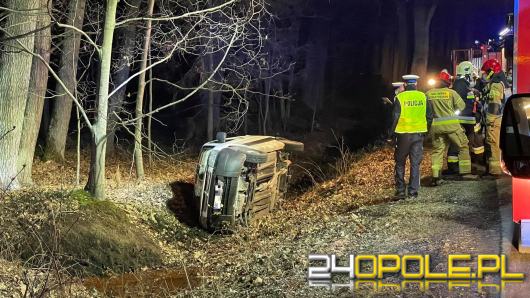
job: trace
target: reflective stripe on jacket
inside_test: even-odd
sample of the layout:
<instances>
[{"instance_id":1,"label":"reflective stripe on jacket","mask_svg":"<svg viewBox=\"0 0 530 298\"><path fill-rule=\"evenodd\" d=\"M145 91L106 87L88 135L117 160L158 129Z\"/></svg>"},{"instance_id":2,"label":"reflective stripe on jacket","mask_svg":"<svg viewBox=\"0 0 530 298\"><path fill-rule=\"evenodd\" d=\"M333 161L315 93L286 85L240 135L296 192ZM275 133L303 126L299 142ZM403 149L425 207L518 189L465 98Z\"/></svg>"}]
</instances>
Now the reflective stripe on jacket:
<instances>
[{"instance_id":1,"label":"reflective stripe on jacket","mask_svg":"<svg viewBox=\"0 0 530 298\"><path fill-rule=\"evenodd\" d=\"M463 116L451 116L449 117L434 118L433 121L433 126L447 125L454 124L468 124L475 125L476 121L475 117Z\"/></svg>"}]
</instances>

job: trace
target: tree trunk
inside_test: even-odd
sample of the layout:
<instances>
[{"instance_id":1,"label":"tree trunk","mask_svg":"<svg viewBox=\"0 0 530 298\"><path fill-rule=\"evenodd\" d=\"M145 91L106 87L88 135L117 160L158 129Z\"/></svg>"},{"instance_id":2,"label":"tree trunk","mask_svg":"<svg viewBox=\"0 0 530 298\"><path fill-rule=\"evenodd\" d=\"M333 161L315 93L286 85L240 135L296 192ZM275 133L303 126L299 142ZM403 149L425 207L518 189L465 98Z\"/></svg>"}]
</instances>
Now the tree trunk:
<instances>
[{"instance_id":1,"label":"tree trunk","mask_svg":"<svg viewBox=\"0 0 530 298\"><path fill-rule=\"evenodd\" d=\"M42 115L44 104L44 98L46 93L48 80L48 67L39 59L34 57L32 62L31 75L23 123L21 139L19 147L18 165L18 169L25 168L18 176L18 181L23 185L28 185L32 184L32 166ZM51 37L51 30L49 27L40 31L36 32L34 44L35 53L39 54L48 64L50 59ZM48 12L53 4L47 0L39 0L39 13L37 19L37 28L44 28L49 25L51 20Z\"/></svg>"},{"instance_id":2,"label":"tree trunk","mask_svg":"<svg viewBox=\"0 0 530 298\"><path fill-rule=\"evenodd\" d=\"M104 199L106 182L105 175L106 135L107 124L108 100L110 76L110 71L112 59L112 52L113 38L116 21L116 10L118 0L108 0L107 3L104 29L103 42L101 49L101 58L98 88L97 118L92 130L93 139L91 160L89 178L86 188L93 196L99 199Z\"/></svg>"},{"instance_id":3,"label":"tree trunk","mask_svg":"<svg viewBox=\"0 0 530 298\"><path fill-rule=\"evenodd\" d=\"M410 73L418 75L424 79L427 73L427 68L429 56L430 30L430 27L433 16L437 6L436 1L426 1L426 3L415 3L414 12L414 31L415 41L414 54ZM420 84L421 88L424 84Z\"/></svg>"},{"instance_id":4,"label":"tree trunk","mask_svg":"<svg viewBox=\"0 0 530 298\"><path fill-rule=\"evenodd\" d=\"M373 3L375 11L374 20L373 18L374 24L366 24L372 27L378 39L372 39L367 43L371 49L372 53L372 57L370 66L368 69L369 73L384 76L384 73L382 69L383 63L383 53L385 50L385 43L384 43L386 32L382 18L382 3L378 0L374 0Z\"/></svg>"},{"instance_id":5,"label":"tree trunk","mask_svg":"<svg viewBox=\"0 0 530 298\"><path fill-rule=\"evenodd\" d=\"M146 83L145 81L146 75L145 71L147 67L147 62L149 54L151 38L151 20L148 20L146 30L141 63L140 72L136 102L135 117L139 118L136 122L135 131L134 161L135 160L137 178L141 180L144 178L144 171L142 147L142 133L143 113L142 109ZM148 16L152 16L153 12L155 0L149 0L148 5Z\"/></svg>"},{"instance_id":6,"label":"tree trunk","mask_svg":"<svg viewBox=\"0 0 530 298\"><path fill-rule=\"evenodd\" d=\"M393 75L393 80L401 81L401 77L408 72L408 63L409 59L408 50L408 26L407 15L406 2L401 0L395 0L396 8L396 12L398 19L398 27L396 31L397 35L396 37L397 43L396 49L394 52Z\"/></svg>"},{"instance_id":7,"label":"tree trunk","mask_svg":"<svg viewBox=\"0 0 530 298\"><path fill-rule=\"evenodd\" d=\"M116 30L117 39L118 45L115 54L119 57L117 69L113 77L114 86L119 86L129 78L131 66L134 60L135 48L136 28L135 23L130 23L125 26ZM119 114L122 109L126 94L126 86L124 86L109 98L109 117L108 126L107 149L107 153L114 153L115 149L115 135L117 128L117 123L119 120L115 113ZM139 0L129 0L127 3L126 16L136 17L138 14L141 1Z\"/></svg>"},{"instance_id":8,"label":"tree trunk","mask_svg":"<svg viewBox=\"0 0 530 298\"><path fill-rule=\"evenodd\" d=\"M395 49L393 46L394 42L393 39L393 35L389 28L385 28L384 32L382 32L383 39L383 45L381 53L381 74L384 81L388 83L393 80L393 70L394 58L393 53Z\"/></svg>"},{"instance_id":9,"label":"tree trunk","mask_svg":"<svg viewBox=\"0 0 530 298\"><path fill-rule=\"evenodd\" d=\"M153 151L152 128L152 114L151 114L153 110L153 75L152 68L150 68L149 71L149 98L148 109L149 115L147 119L147 131L148 141L149 161L149 165L152 166L153 158ZM152 59L150 54L149 56L149 65L153 64L152 63Z\"/></svg>"},{"instance_id":10,"label":"tree trunk","mask_svg":"<svg viewBox=\"0 0 530 298\"><path fill-rule=\"evenodd\" d=\"M272 80L269 76L269 78L265 79L264 86L265 84L263 99L264 109L265 109L263 113L263 124L262 122L263 128L263 134L267 136L269 123L270 113L270 101L271 81Z\"/></svg>"},{"instance_id":11,"label":"tree trunk","mask_svg":"<svg viewBox=\"0 0 530 298\"><path fill-rule=\"evenodd\" d=\"M308 51L306 55L306 63L304 89L305 90L304 94L305 100L312 110L310 131L313 132L317 122L318 111L320 108L324 99L324 95L326 79L326 68L328 52L328 43L330 36L328 20L314 20L311 27L313 32L312 39L308 47ZM366 66L370 62L366 59L365 59Z\"/></svg>"},{"instance_id":12,"label":"tree trunk","mask_svg":"<svg viewBox=\"0 0 530 298\"><path fill-rule=\"evenodd\" d=\"M258 105L258 109L257 113L258 119L258 134L265 134L263 133L262 124L263 120L262 103L261 98L262 97L258 96L256 98Z\"/></svg>"},{"instance_id":13,"label":"tree trunk","mask_svg":"<svg viewBox=\"0 0 530 298\"><path fill-rule=\"evenodd\" d=\"M35 34L26 34L36 29L36 16L34 12L39 6L39 0L7 0L4 6L17 12L8 12L3 21L4 37L23 36L20 38L8 40L3 43L3 51L0 51L0 189L13 189L18 187L17 175L20 170L17 166L17 159L20 146L23 124L24 114L27 98L32 65L32 54L16 50L22 48L18 43L22 44L28 49L34 49Z\"/></svg>"},{"instance_id":14,"label":"tree trunk","mask_svg":"<svg viewBox=\"0 0 530 298\"><path fill-rule=\"evenodd\" d=\"M59 95L55 98L51 117L50 121L50 125L46 141L44 159L61 161L64 160L64 156L67 137L73 102L59 83L55 92ZM59 73L59 77L71 93L76 95L75 90L77 86L77 69L81 35L72 29L65 29ZM82 30L86 0L70 0L68 11L68 19L67 24Z\"/></svg>"},{"instance_id":15,"label":"tree trunk","mask_svg":"<svg viewBox=\"0 0 530 298\"><path fill-rule=\"evenodd\" d=\"M213 91L208 91L207 112L207 135L208 141L209 141L213 140L214 136L214 102L215 100Z\"/></svg>"},{"instance_id":16,"label":"tree trunk","mask_svg":"<svg viewBox=\"0 0 530 298\"><path fill-rule=\"evenodd\" d=\"M208 87L207 94L207 136L208 140L213 140L216 132L219 128L220 124L220 118L221 110L220 112L222 93L215 90L216 87L214 83L208 83L207 86ZM212 53L206 55L202 60L203 64L203 68L205 71L204 76L205 78L212 74L217 65L220 61L219 54L214 52L215 49L211 49ZM219 72L213 75L213 80L217 82L223 81Z\"/></svg>"},{"instance_id":17,"label":"tree trunk","mask_svg":"<svg viewBox=\"0 0 530 298\"><path fill-rule=\"evenodd\" d=\"M291 109L291 101L292 103L294 96L295 98L295 82L296 78L294 69L294 65L290 70L289 74L288 93L290 97L290 98L286 103L286 110L284 128L285 132L287 132L289 127L289 125L288 127L290 115Z\"/></svg>"},{"instance_id":18,"label":"tree trunk","mask_svg":"<svg viewBox=\"0 0 530 298\"><path fill-rule=\"evenodd\" d=\"M286 99L282 99L284 98L280 99L280 112L281 126L281 130L282 132L286 132L286 107ZM283 97L283 94L282 95Z\"/></svg>"}]
</instances>

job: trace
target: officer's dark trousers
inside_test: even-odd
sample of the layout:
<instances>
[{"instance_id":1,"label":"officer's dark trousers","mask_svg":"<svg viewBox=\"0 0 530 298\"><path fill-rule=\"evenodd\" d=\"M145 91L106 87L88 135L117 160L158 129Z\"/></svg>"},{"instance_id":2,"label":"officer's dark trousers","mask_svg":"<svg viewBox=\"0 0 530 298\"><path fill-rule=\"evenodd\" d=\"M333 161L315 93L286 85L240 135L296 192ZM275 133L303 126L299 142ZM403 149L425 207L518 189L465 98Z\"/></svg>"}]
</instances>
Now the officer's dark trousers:
<instances>
[{"instance_id":1,"label":"officer's dark trousers","mask_svg":"<svg viewBox=\"0 0 530 298\"><path fill-rule=\"evenodd\" d=\"M423 142L424 138L423 134L415 133L411 134L397 134L397 139L395 151L395 175L396 191L405 191L405 170L407 158L410 158L410 176L408 188L408 193L417 193L420 187L420 166L423 156Z\"/></svg>"}]
</instances>

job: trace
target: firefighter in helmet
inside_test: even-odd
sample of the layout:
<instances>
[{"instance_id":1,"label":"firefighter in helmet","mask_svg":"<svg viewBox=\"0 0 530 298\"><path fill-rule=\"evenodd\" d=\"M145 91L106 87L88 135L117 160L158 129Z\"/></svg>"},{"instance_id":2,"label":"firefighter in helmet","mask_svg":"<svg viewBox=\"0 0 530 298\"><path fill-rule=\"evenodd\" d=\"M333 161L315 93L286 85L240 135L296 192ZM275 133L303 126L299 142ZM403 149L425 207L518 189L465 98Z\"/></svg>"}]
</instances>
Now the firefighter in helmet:
<instances>
[{"instance_id":1,"label":"firefighter in helmet","mask_svg":"<svg viewBox=\"0 0 530 298\"><path fill-rule=\"evenodd\" d=\"M501 160L501 155L499 146L500 130L502 118L502 112L505 100L505 90L509 85L500 63L495 59L490 59L485 62L481 68L483 80L486 84L484 89L485 105L486 131L486 152L488 173L494 177L502 175Z\"/></svg>"},{"instance_id":2,"label":"firefighter in helmet","mask_svg":"<svg viewBox=\"0 0 530 298\"><path fill-rule=\"evenodd\" d=\"M476 74L474 65L468 61L463 61L457 67L457 77L453 84L452 89L456 91L465 102L466 106L464 110L460 113L461 118L460 121L468 139L472 160L479 161L483 161L484 145L484 140L481 132L482 130L481 122L482 114L482 105L480 101L480 92L475 89L475 78ZM448 174L455 174L459 173L458 159L459 149L456 145L451 144L448 151Z\"/></svg>"},{"instance_id":3,"label":"firefighter in helmet","mask_svg":"<svg viewBox=\"0 0 530 298\"><path fill-rule=\"evenodd\" d=\"M436 186L442 184L441 174L444 158L445 151L448 145L452 144L457 147L459 152L458 156L459 174L464 175L471 173L471 163L468 144L468 140L460 123L461 120L460 111L464 110L466 104L457 92L449 88L451 85L451 77L447 71L442 71L439 75L439 79L437 88L432 89L427 92L428 101L432 104L434 115L431 131L433 147L432 154L432 163L433 185Z\"/></svg>"},{"instance_id":4,"label":"firefighter in helmet","mask_svg":"<svg viewBox=\"0 0 530 298\"><path fill-rule=\"evenodd\" d=\"M396 194L396 198L417 197L420 185L420 165L423 158L423 144L424 136L427 132L432 122L432 109L428 104L427 99L424 93L417 90L417 82L419 77L415 75L407 75L403 77L405 83L403 92L397 93L393 111L393 121L392 130L395 136L395 172ZM407 158L410 158L410 177L407 190L405 183L405 169Z\"/></svg>"}]
</instances>

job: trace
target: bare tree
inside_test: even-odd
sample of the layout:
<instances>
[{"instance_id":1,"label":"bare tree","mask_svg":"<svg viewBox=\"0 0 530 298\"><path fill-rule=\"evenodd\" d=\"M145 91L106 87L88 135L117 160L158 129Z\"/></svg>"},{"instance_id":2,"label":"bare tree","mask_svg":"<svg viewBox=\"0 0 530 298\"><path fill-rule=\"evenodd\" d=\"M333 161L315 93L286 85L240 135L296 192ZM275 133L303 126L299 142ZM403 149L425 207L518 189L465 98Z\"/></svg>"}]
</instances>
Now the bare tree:
<instances>
[{"instance_id":1,"label":"bare tree","mask_svg":"<svg viewBox=\"0 0 530 298\"><path fill-rule=\"evenodd\" d=\"M115 71L113 75L113 85L118 86L127 80L130 74L136 55L136 47L137 23L130 23L122 27L116 29L116 41L117 45L115 48ZM118 119L115 114L122 111L126 96L126 88L124 87L117 91L109 100L109 115L108 128L107 149L107 153L112 153L115 151L116 133ZM123 14L128 18L133 17L139 17L141 0L128 0Z\"/></svg>"},{"instance_id":2,"label":"bare tree","mask_svg":"<svg viewBox=\"0 0 530 298\"><path fill-rule=\"evenodd\" d=\"M408 70L407 56L408 50L408 24L407 11L406 7L408 1L396 0L394 2L396 6L396 13L398 20L398 24L396 40L396 44L394 52L393 75L393 80L401 80L402 75L404 75Z\"/></svg>"},{"instance_id":3,"label":"bare tree","mask_svg":"<svg viewBox=\"0 0 530 298\"><path fill-rule=\"evenodd\" d=\"M43 62L37 58L33 58L31 72L28 95L25 110L21 139L19 147L18 164L18 168L25 168L18 177L19 182L24 185L32 184L32 166L42 115L44 102L44 98L46 94L48 79L48 69L45 64L50 61L51 43L50 13L52 6L52 1L44 0L40 0L37 21L35 38L34 51L43 57L45 61Z\"/></svg>"},{"instance_id":4,"label":"bare tree","mask_svg":"<svg viewBox=\"0 0 530 298\"><path fill-rule=\"evenodd\" d=\"M146 81L146 72L151 42L152 20L147 20L147 25L143 47L141 62L137 96L135 114L137 118L134 135L135 139L134 154L137 178L140 180L144 179L144 169L142 147L142 142L143 106ZM148 17L152 17L154 8L155 0L148 0Z\"/></svg>"},{"instance_id":5,"label":"bare tree","mask_svg":"<svg viewBox=\"0 0 530 298\"><path fill-rule=\"evenodd\" d=\"M314 35L307 49L306 58L306 66L304 88L306 92L306 96L310 99L310 103L312 107L313 111L311 123L311 133L314 129L316 124L316 119L318 111L323 100L324 92L325 75L326 69L326 63L328 48L329 33L328 24L329 20L323 18L319 23L318 20L313 20L313 29Z\"/></svg>"},{"instance_id":6,"label":"bare tree","mask_svg":"<svg viewBox=\"0 0 530 298\"><path fill-rule=\"evenodd\" d=\"M77 87L77 70L79 51L81 40L81 35L78 31L82 29L86 4L86 0L70 0L68 7L68 17L67 24L61 26L65 28L65 34L62 49L59 76L65 87L59 84L56 91L57 95L54 101L49 130L47 136L46 141L44 158L56 160L60 161L64 160L64 155L68 131L72 108L72 100L63 88L67 88L70 92L74 94Z\"/></svg>"},{"instance_id":7,"label":"bare tree","mask_svg":"<svg viewBox=\"0 0 530 298\"><path fill-rule=\"evenodd\" d=\"M64 92L75 104L87 128L92 133L91 160L89 178L86 188L97 198L105 198L105 159L107 134L108 100L131 81L141 76L151 69L171 60L177 52L195 56L199 59L202 55L212 53L219 55L219 59L212 72L195 86L188 88L185 95L161 106L154 107L152 111L133 116L126 112L123 119L115 112L120 125L133 136L130 127L145 118L191 98L212 83L218 87L217 91L232 94L228 99L244 100L243 94L248 90L248 84L233 85L226 81L215 81L215 77L218 72L243 74L229 64L224 64L231 60L238 60L234 57L258 57L260 38L256 25L262 15L266 13L263 2L259 0L244 3L233 0L214 6L208 6L201 2L189 3L189 7L175 5L172 1L164 2L167 6L159 5L160 13L150 16L130 17L116 20L117 0L109 0L106 5L103 36L101 46L96 41L100 40L74 26L56 22L57 26L71 29L80 34L87 45L95 49L93 53L99 58L98 69L98 81L94 89L98 91L95 104L96 110L91 110L93 104L83 101L76 95L76 91L68 89L65 83L43 56L33 51L33 46L29 47L17 40L17 44L26 52L30 53L44 63L53 77ZM109 92L113 37L115 28L135 23L143 23L150 21L157 24L152 40L154 48L151 52L153 60L149 66L143 67ZM219 12L220 18L211 18L213 12ZM211 37L206 44L202 42L206 36ZM239 79L246 83L246 74ZM251 68L250 63L243 67ZM175 83L167 82L180 88ZM248 62L253 58L246 58Z\"/></svg>"},{"instance_id":8,"label":"bare tree","mask_svg":"<svg viewBox=\"0 0 530 298\"><path fill-rule=\"evenodd\" d=\"M97 113L96 120L91 129L93 140L91 155L91 160L89 178L86 188L97 198L104 199L106 182L105 175L105 171L107 118L109 92L110 74L112 58L112 52L113 38L116 25L116 12L118 0L108 0L107 4L104 24L103 41L100 51L101 60L99 72L99 76L97 106Z\"/></svg>"},{"instance_id":9,"label":"bare tree","mask_svg":"<svg viewBox=\"0 0 530 298\"><path fill-rule=\"evenodd\" d=\"M39 9L39 0L8 0L4 9L8 11L1 29L5 37L2 41L0 56L0 114L2 118L0 122L0 135L4 136L0 142L0 189L15 188L19 186L16 178L21 169L17 167L18 152L22 134L23 123L32 66L32 56L20 50L20 44L30 49L34 49L34 33L36 26L37 16L36 11Z\"/></svg>"},{"instance_id":10,"label":"bare tree","mask_svg":"<svg viewBox=\"0 0 530 298\"><path fill-rule=\"evenodd\" d=\"M415 38L414 45L414 52L411 69L411 72L420 76L421 77L426 77L429 54L430 34L431 22L437 7L437 0L416 0L414 4L414 34Z\"/></svg>"}]
</instances>

